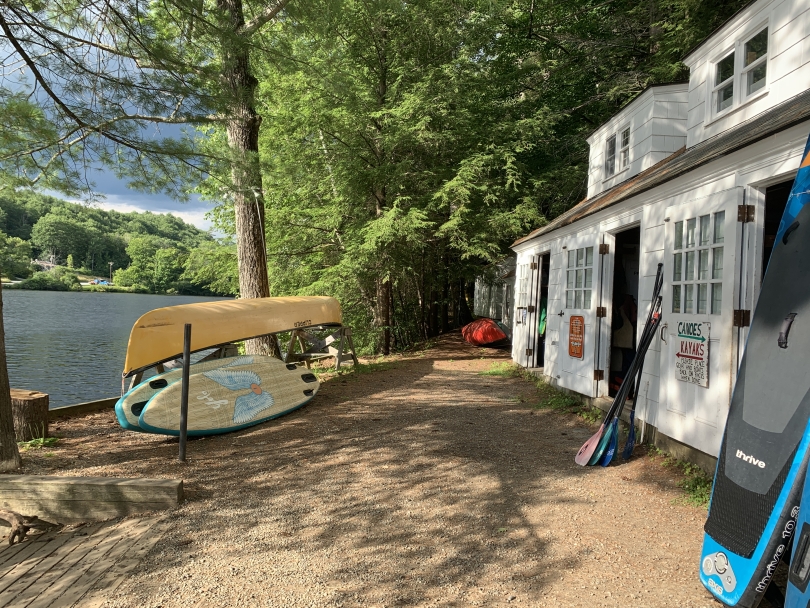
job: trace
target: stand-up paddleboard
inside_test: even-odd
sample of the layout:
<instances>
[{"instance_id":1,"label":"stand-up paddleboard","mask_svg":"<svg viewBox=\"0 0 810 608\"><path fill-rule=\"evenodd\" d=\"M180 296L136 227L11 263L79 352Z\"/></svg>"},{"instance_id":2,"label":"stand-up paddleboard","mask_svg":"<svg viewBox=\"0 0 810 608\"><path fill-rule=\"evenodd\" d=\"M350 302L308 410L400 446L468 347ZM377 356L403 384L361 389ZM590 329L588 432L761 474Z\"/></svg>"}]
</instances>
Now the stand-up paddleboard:
<instances>
[{"instance_id":1,"label":"stand-up paddleboard","mask_svg":"<svg viewBox=\"0 0 810 608\"><path fill-rule=\"evenodd\" d=\"M796 529L796 538L793 544L793 551L789 569L787 591L784 606L788 608L807 608L810 604L810 485L805 481L804 487L801 498L801 502Z\"/></svg>"},{"instance_id":2,"label":"stand-up paddleboard","mask_svg":"<svg viewBox=\"0 0 810 608\"><path fill-rule=\"evenodd\" d=\"M149 399L170 384L180 380L182 375L182 367L150 378L127 391L115 404L115 412L119 423L125 430L143 431L138 424L139 417ZM234 357L215 359L194 364L190 368L190 374L199 373L225 366L249 364L269 357L239 356Z\"/></svg>"},{"instance_id":3,"label":"stand-up paddleboard","mask_svg":"<svg viewBox=\"0 0 810 608\"><path fill-rule=\"evenodd\" d=\"M222 367L194 374L189 377L188 435L209 435L230 432L251 426L281 416L301 407L313 398L319 387L316 376L305 369L268 357L251 364ZM149 400L139 416L138 426L149 432L172 435L178 435L180 426L180 404L182 381L178 380L158 392Z\"/></svg>"},{"instance_id":4,"label":"stand-up paddleboard","mask_svg":"<svg viewBox=\"0 0 810 608\"><path fill-rule=\"evenodd\" d=\"M810 253L810 138L776 237L776 242L761 288L731 402L713 487L700 564L700 576L703 583L718 600L729 606L754 607L758 605L780 560L786 551L796 525L802 487L808 463L810 401Z\"/></svg>"}]
</instances>

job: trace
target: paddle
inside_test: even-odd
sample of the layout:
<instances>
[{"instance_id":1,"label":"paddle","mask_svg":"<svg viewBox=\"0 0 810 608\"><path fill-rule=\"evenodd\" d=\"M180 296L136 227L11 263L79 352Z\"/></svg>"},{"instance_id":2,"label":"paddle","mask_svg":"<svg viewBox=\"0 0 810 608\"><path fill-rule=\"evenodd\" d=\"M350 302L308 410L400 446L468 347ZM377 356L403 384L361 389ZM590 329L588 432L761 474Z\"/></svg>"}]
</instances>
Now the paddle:
<instances>
[{"instance_id":1,"label":"paddle","mask_svg":"<svg viewBox=\"0 0 810 608\"><path fill-rule=\"evenodd\" d=\"M635 421L635 413L638 401L638 395L640 388L643 371L644 359L643 357L639 368L635 385L635 391L633 405L630 414L630 426L627 440L621 457L625 460L629 459L634 449L636 436ZM647 320L649 324L652 317L653 304L660 294L663 282L663 264L659 263L653 291L653 297Z\"/></svg>"},{"instance_id":2,"label":"paddle","mask_svg":"<svg viewBox=\"0 0 810 608\"><path fill-rule=\"evenodd\" d=\"M631 382L628 382L628 378L632 378L635 373L635 367L638 362L635 357L625 377L614 401L614 406L612 407L611 420L606 432L600 441L589 462L589 466L601 463L603 467L608 465L613 457L618 438L618 420L630 389ZM647 336L648 328L645 328L639 348L640 350L647 341ZM613 449L608 458L607 453L611 444L613 444Z\"/></svg>"},{"instance_id":3,"label":"paddle","mask_svg":"<svg viewBox=\"0 0 810 608\"><path fill-rule=\"evenodd\" d=\"M645 326L637 352L613 402L597 434L590 438L581 449L574 461L583 466L586 464L593 465L597 463L607 448L613 434L612 431L618 432L617 424L608 426L614 419L618 419L629 392L632 381L645 354L655 334L660 318L658 311L660 307L661 301L660 295L652 304L651 309L655 311L652 316L653 320L652 326ZM585 454L590 454L586 461Z\"/></svg>"},{"instance_id":4,"label":"paddle","mask_svg":"<svg viewBox=\"0 0 810 608\"><path fill-rule=\"evenodd\" d=\"M606 436L606 442L602 442L606 427L615 415L618 408L622 407L629 391L628 377L632 377L636 373L633 364L637 364L638 355L631 364L631 371L626 376L617 394L598 431L584 443L575 456L575 462L581 466L595 463L601 456L607 446L607 441L611 438ZM657 299L662 283L662 270L663 264L659 264L653 291L653 297L649 314L642 337L642 343L646 337L648 326L653 315L653 309L660 305L660 295ZM644 353L649 345L647 342Z\"/></svg>"}]
</instances>

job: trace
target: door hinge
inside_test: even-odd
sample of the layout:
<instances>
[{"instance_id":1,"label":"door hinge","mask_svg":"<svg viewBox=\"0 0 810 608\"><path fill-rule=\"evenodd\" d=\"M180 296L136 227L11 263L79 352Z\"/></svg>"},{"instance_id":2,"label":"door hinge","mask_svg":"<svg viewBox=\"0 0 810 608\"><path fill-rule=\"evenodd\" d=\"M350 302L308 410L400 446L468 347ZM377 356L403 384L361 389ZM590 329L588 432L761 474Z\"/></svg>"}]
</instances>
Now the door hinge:
<instances>
[{"instance_id":1,"label":"door hinge","mask_svg":"<svg viewBox=\"0 0 810 608\"><path fill-rule=\"evenodd\" d=\"M527 312L530 313L534 313L536 309L535 306L531 305L527 306Z\"/></svg>"},{"instance_id":2,"label":"door hinge","mask_svg":"<svg viewBox=\"0 0 810 608\"><path fill-rule=\"evenodd\" d=\"M733 312L733 326L738 327L746 327L750 326L750 310L743 310L735 309Z\"/></svg>"},{"instance_id":3,"label":"door hinge","mask_svg":"<svg viewBox=\"0 0 810 608\"><path fill-rule=\"evenodd\" d=\"M596 381L600 381L604 380L604 370L594 370L594 380Z\"/></svg>"},{"instance_id":4,"label":"door hinge","mask_svg":"<svg viewBox=\"0 0 810 608\"><path fill-rule=\"evenodd\" d=\"M597 307L596 310L596 316L597 318L601 318L606 317L606 307Z\"/></svg>"},{"instance_id":5,"label":"door hinge","mask_svg":"<svg viewBox=\"0 0 810 608\"><path fill-rule=\"evenodd\" d=\"M538 268L538 264L539 263L534 262L530 263L530 269L533 270L537 269Z\"/></svg>"},{"instance_id":6,"label":"door hinge","mask_svg":"<svg viewBox=\"0 0 810 608\"><path fill-rule=\"evenodd\" d=\"M742 223L746 223L753 222L755 218L755 209L754 205L738 205L738 216L737 221Z\"/></svg>"},{"instance_id":7,"label":"door hinge","mask_svg":"<svg viewBox=\"0 0 810 608\"><path fill-rule=\"evenodd\" d=\"M526 356L532 356L533 354L533 349L526 349Z\"/></svg>"},{"instance_id":8,"label":"door hinge","mask_svg":"<svg viewBox=\"0 0 810 608\"><path fill-rule=\"evenodd\" d=\"M609 244L605 243L599 245L599 253L600 255L604 255L609 253Z\"/></svg>"}]
</instances>

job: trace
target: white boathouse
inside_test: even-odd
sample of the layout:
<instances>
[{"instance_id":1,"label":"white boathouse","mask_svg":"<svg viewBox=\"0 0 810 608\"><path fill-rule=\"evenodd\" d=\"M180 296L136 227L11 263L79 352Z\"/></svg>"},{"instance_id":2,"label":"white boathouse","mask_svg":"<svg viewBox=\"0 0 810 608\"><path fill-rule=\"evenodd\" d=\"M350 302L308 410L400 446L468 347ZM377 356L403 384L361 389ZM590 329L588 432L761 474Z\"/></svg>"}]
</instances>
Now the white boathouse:
<instances>
[{"instance_id":1,"label":"white boathouse","mask_svg":"<svg viewBox=\"0 0 810 608\"><path fill-rule=\"evenodd\" d=\"M637 415L654 433L656 443L709 467L719 450L730 399L750 319L780 219L810 131L810 3L805 0L755 0L684 57L691 74L687 83L649 87L589 137L590 152L587 199L512 245L517 257L514 293L513 358L519 365L537 369L549 382L603 404L613 395L646 318L658 263L664 263L663 324L648 353L638 393ZM538 315L545 304L548 319L544 334L538 333ZM683 354L697 343L703 346L684 364ZM632 319L637 309L636 332Z\"/></svg>"}]
</instances>

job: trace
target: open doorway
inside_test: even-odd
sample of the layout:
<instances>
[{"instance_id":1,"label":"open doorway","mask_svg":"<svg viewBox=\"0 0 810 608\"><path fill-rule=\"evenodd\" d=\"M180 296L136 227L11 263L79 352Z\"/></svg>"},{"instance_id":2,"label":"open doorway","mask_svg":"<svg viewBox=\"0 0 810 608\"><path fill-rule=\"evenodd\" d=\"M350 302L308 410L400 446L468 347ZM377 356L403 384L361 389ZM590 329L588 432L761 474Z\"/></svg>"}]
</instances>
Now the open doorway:
<instances>
[{"instance_id":1,"label":"open doorway","mask_svg":"<svg viewBox=\"0 0 810 608\"><path fill-rule=\"evenodd\" d=\"M612 316L610 330L610 354L609 393L611 397L615 396L630 366L635 355L637 332L637 322L639 299L640 237L640 227L635 227L616 234L612 292Z\"/></svg>"},{"instance_id":2,"label":"open doorway","mask_svg":"<svg viewBox=\"0 0 810 608\"><path fill-rule=\"evenodd\" d=\"M535 366L539 368L544 368L544 359L546 336L548 304L549 279L550 261L550 253L546 253L540 255L540 281L538 299L538 320L537 331L538 333L536 347L534 350L535 356Z\"/></svg>"},{"instance_id":3,"label":"open doorway","mask_svg":"<svg viewBox=\"0 0 810 608\"><path fill-rule=\"evenodd\" d=\"M787 203L794 180L787 181L768 187L765 191L765 203L763 245L763 254L761 262L761 273L760 277L764 278L765 271L771 254L773 250L781 218L786 207Z\"/></svg>"}]
</instances>

